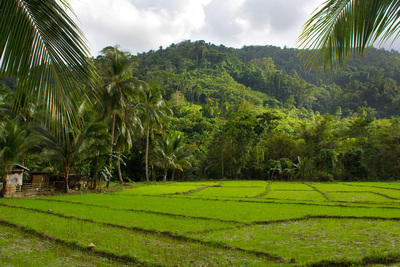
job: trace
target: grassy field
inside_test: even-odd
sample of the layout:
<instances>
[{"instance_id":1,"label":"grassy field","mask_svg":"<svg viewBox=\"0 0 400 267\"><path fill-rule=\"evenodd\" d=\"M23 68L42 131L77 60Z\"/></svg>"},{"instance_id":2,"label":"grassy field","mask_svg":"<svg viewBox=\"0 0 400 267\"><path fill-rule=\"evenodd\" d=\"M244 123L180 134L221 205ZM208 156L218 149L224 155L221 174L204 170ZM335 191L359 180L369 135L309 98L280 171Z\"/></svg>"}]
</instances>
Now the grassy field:
<instances>
[{"instance_id":1,"label":"grassy field","mask_svg":"<svg viewBox=\"0 0 400 267\"><path fill-rule=\"evenodd\" d=\"M252 181L212 181L206 182L156 184L148 185L143 184L133 185L130 189L114 193L61 195L38 198L6 198L0 200L0 261L3 266L155 266L397 266L400 261L400 183L307 183ZM91 242L95 248L87 247Z\"/></svg>"}]
</instances>

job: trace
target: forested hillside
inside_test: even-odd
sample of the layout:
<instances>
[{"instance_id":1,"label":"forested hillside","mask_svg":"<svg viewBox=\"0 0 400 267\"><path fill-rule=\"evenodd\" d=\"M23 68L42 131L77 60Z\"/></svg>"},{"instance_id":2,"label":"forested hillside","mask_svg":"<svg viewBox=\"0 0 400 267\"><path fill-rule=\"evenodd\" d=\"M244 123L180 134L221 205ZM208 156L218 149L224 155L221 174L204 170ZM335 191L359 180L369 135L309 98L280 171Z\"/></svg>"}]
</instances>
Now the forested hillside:
<instances>
[{"instance_id":1,"label":"forested hillside","mask_svg":"<svg viewBox=\"0 0 400 267\"><path fill-rule=\"evenodd\" d=\"M168 100L177 91L184 96L188 102L206 104L209 99L217 99L220 104L227 102L233 102L243 98L254 104L272 107L292 107L311 109L322 114L328 113L333 114L340 108L345 117L357 111L360 107L368 110L369 115L379 118L387 118L400 115L399 103L400 59L400 54L395 51L378 50L374 48L369 49L363 59L350 62L346 67L335 73L325 75L323 71L310 71L304 67L304 61L298 57L299 50L287 48L283 49L271 46L246 46L241 49L228 48L222 45L218 46L202 41L193 42L187 41L177 44L173 44L168 48L137 55L141 61L139 69L142 79L148 79L149 75L157 76L158 81L163 81L165 96Z\"/></svg>"},{"instance_id":2,"label":"forested hillside","mask_svg":"<svg viewBox=\"0 0 400 267\"><path fill-rule=\"evenodd\" d=\"M187 41L135 56L117 46L105 48L93 61L99 72L101 90L98 95L78 96L81 127L70 126L62 137L42 125L38 128L37 123L53 117L29 98L22 98L20 103L15 101L14 90L17 85L16 80L5 80L0 85L3 123L3 141L13 141L8 129L20 129L25 135L38 137L33 148L15 155L15 163L24 160L24 165L33 170L47 170L62 177L68 184L68 174L73 173L87 179L95 189L102 180L128 181L222 179L303 180L325 181L340 180L397 180L400 174L400 111L399 106L400 54L371 48L363 59L352 61L339 72L326 74L322 71L309 71L299 59L297 50L268 46L260 47L252 46L235 49L199 41ZM14 112L10 104L23 107L18 114ZM75 81L76 86L85 89L85 83Z\"/></svg>"},{"instance_id":3,"label":"forested hillside","mask_svg":"<svg viewBox=\"0 0 400 267\"><path fill-rule=\"evenodd\" d=\"M164 95L174 112L169 129L184 132L187 142L193 150L192 167L188 169L185 178L221 178L264 179L345 180L376 179L390 180L397 179L399 172L400 138L399 120L395 118L400 114L399 104L400 54L395 51L388 51L371 48L363 59L353 61L337 73L326 74L322 71L308 70L298 56L299 50L269 46L247 46L240 49L229 48L222 45L218 46L202 41L187 41L139 55L138 75L141 79L159 84L164 90Z\"/></svg>"}]
</instances>

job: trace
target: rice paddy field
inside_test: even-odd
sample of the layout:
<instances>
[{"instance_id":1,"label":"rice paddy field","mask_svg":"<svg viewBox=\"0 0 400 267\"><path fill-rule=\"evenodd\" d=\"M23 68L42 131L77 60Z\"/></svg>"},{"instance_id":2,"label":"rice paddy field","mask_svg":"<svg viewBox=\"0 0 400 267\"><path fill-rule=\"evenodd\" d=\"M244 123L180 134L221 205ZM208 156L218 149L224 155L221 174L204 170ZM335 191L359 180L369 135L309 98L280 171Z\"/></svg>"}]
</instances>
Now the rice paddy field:
<instances>
[{"instance_id":1,"label":"rice paddy field","mask_svg":"<svg viewBox=\"0 0 400 267\"><path fill-rule=\"evenodd\" d=\"M138 184L129 189L116 193L56 195L37 198L0 198L0 266L400 266L400 183L310 183L251 181L208 181L163 184Z\"/></svg>"}]
</instances>

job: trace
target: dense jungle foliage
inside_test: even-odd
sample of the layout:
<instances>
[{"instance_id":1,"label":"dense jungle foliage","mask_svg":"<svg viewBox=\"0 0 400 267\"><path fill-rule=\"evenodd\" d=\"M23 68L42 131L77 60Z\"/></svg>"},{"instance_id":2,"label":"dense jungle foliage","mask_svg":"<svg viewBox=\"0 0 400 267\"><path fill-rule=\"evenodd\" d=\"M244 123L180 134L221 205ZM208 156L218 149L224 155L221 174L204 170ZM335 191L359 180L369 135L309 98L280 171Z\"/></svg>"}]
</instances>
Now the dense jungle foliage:
<instances>
[{"instance_id":1,"label":"dense jungle foliage","mask_svg":"<svg viewBox=\"0 0 400 267\"><path fill-rule=\"evenodd\" d=\"M325 74L321 71L309 70L304 67L304 61L298 57L299 50L269 46L246 46L241 49L228 48L222 45L218 46L202 41L187 41L156 51L139 54L138 74L141 79L156 82L164 89L164 94L175 114L171 121L170 128L185 133L187 143L195 148L193 168L187 171L195 178L287 179L322 180L363 180L368 179L397 180L399 169L399 104L400 54L396 51L370 48L363 59L353 61L336 73Z\"/></svg>"},{"instance_id":2,"label":"dense jungle foliage","mask_svg":"<svg viewBox=\"0 0 400 267\"><path fill-rule=\"evenodd\" d=\"M80 174L93 182L94 188L98 179L145 180L247 179L306 180L321 181L344 180L397 180L400 172L400 90L400 56L399 52L370 48L363 59L353 61L335 74L307 70L296 49L267 46L247 46L237 49L214 45L203 41L185 41L178 44L134 56L117 47L107 47L93 60L99 70L102 81L102 93L88 100L83 97L79 109L84 127L71 130L71 134L60 138L54 137L51 132L36 125L44 139L37 140L36 145L22 153L25 165L34 170L48 170L66 176L70 173ZM20 114L10 113L9 104L13 102L13 90L17 85L15 80L3 80L2 88L3 113L22 121L33 121L30 113L44 113L41 108L28 101Z\"/></svg>"}]
</instances>

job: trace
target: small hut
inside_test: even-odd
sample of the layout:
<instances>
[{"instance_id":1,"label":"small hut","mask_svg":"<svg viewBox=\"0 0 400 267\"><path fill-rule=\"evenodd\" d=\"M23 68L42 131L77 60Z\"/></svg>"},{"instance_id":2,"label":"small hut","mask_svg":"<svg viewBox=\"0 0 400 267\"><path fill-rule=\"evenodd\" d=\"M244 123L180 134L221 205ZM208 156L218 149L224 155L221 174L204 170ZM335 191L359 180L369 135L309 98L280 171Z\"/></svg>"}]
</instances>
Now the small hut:
<instances>
[{"instance_id":1,"label":"small hut","mask_svg":"<svg viewBox=\"0 0 400 267\"><path fill-rule=\"evenodd\" d=\"M29 169L21 165L19 165L17 164L14 168L11 173L7 175L7 179L9 187L9 192L12 193L14 192L23 185L23 177L24 171L29 171Z\"/></svg>"},{"instance_id":2,"label":"small hut","mask_svg":"<svg viewBox=\"0 0 400 267\"><path fill-rule=\"evenodd\" d=\"M30 172L30 173L32 177L32 186L35 187L40 187L49 186L50 183L49 174L48 172L33 171L35 172Z\"/></svg>"}]
</instances>

